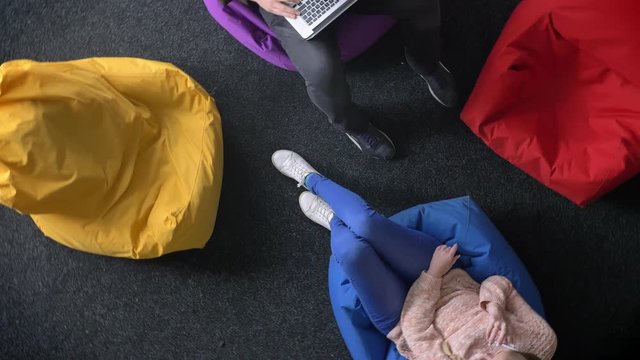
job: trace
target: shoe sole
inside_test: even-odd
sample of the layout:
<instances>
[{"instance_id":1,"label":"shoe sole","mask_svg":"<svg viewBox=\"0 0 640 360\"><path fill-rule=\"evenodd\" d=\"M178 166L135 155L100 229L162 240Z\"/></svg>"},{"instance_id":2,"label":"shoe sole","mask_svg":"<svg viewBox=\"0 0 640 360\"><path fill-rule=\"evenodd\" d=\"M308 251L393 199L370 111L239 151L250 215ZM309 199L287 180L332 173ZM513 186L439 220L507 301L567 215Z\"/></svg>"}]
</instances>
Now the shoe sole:
<instances>
[{"instance_id":1,"label":"shoe sole","mask_svg":"<svg viewBox=\"0 0 640 360\"><path fill-rule=\"evenodd\" d=\"M443 102L434 92L429 83L425 78L424 76L420 75L419 76L427 83L429 91L433 98L444 107L451 108L455 107L455 105L448 105ZM452 73L440 62L439 61L440 66L441 66L450 74Z\"/></svg>"},{"instance_id":2,"label":"shoe sole","mask_svg":"<svg viewBox=\"0 0 640 360\"><path fill-rule=\"evenodd\" d=\"M390 158L394 158L392 157L395 156L396 148L394 143L393 142L385 132L379 129L377 130L390 142L393 147L394 151L394 155ZM363 151L361 147L353 137L347 133L345 133L348 137L358 148L362 153ZM385 160L384 158L372 155L369 156L372 158L381 160Z\"/></svg>"}]
</instances>

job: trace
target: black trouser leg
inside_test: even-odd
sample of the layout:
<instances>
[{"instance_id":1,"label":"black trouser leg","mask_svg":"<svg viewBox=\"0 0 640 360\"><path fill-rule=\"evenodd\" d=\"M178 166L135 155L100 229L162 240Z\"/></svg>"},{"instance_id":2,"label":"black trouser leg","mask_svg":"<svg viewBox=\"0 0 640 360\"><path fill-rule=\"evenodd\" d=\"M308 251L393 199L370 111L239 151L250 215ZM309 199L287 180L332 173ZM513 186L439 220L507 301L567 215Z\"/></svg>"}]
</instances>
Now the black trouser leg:
<instances>
[{"instance_id":1,"label":"black trouser leg","mask_svg":"<svg viewBox=\"0 0 640 360\"><path fill-rule=\"evenodd\" d=\"M380 14L391 15L399 19L403 31L405 47L408 56L412 56L413 60L419 62L424 68L431 68L440 60L441 54L440 25L441 25L440 0L360 0L353 7L353 11L365 14Z\"/></svg>"},{"instance_id":2,"label":"black trouser leg","mask_svg":"<svg viewBox=\"0 0 640 360\"><path fill-rule=\"evenodd\" d=\"M310 99L318 108L326 114L330 122L344 131L359 132L366 128L368 120L361 110L352 102L350 89L347 83L336 40L331 28L326 29L310 40L304 40L283 17L275 15L260 9L261 14L271 29L275 32L283 47L305 81ZM440 13L439 0L361 0L353 6L353 11L371 14L387 14L399 18L404 31L405 47L411 65L419 64L422 70L432 68L440 58Z\"/></svg>"},{"instance_id":3,"label":"black trouser leg","mask_svg":"<svg viewBox=\"0 0 640 360\"><path fill-rule=\"evenodd\" d=\"M312 102L323 112L327 115L329 122L336 126L343 131L360 132L366 128L368 122L365 116L352 101L350 91L344 70L344 66L341 61L338 46L331 28L326 29L311 40L304 40L283 17L271 14L261 9L261 14L269 26L275 32L283 47L305 81L308 94Z\"/></svg>"}]
</instances>

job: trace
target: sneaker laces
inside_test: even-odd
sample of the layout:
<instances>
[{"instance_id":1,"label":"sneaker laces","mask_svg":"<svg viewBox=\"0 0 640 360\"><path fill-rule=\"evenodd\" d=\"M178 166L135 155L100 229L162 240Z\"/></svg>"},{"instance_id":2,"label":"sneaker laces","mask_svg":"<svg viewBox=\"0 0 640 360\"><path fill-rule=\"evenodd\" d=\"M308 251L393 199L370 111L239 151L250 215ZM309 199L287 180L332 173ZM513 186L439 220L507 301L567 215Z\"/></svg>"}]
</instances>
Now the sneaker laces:
<instances>
[{"instance_id":1,"label":"sneaker laces","mask_svg":"<svg viewBox=\"0 0 640 360\"><path fill-rule=\"evenodd\" d=\"M329 222L334 213L332 209L326 204L323 203L318 200L319 201L318 208L318 210L317 208L319 214L325 221Z\"/></svg>"},{"instance_id":2,"label":"sneaker laces","mask_svg":"<svg viewBox=\"0 0 640 360\"><path fill-rule=\"evenodd\" d=\"M380 145L380 141L376 130L372 129L374 131L368 131L364 133L361 135L362 137L369 146L373 149L377 149Z\"/></svg>"},{"instance_id":3,"label":"sneaker laces","mask_svg":"<svg viewBox=\"0 0 640 360\"><path fill-rule=\"evenodd\" d=\"M448 73L447 71L441 63L437 63L437 67L436 68L431 75L428 76L430 77L439 88L443 88L445 87L447 83L447 79L446 74Z\"/></svg>"},{"instance_id":4,"label":"sneaker laces","mask_svg":"<svg viewBox=\"0 0 640 360\"><path fill-rule=\"evenodd\" d=\"M442 77L438 75L440 75L438 71L437 71L429 77L431 78L431 79L435 84L438 88L442 88L443 86L444 81Z\"/></svg>"},{"instance_id":5,"label":"sneaker laces","mask_svg":"<svg viewBox=\"0 0 640 360\"><path fill-rule=\"evenodd\" d=\"M292 164L290 167L291 171L296 175L300 177L302 179L298 182L297 187L305 186L304 185L304 180L306 176L309 172L304 170L303 167L299 166L298 162L294 160L292 160Z\"/></svg>"}]
</instances>

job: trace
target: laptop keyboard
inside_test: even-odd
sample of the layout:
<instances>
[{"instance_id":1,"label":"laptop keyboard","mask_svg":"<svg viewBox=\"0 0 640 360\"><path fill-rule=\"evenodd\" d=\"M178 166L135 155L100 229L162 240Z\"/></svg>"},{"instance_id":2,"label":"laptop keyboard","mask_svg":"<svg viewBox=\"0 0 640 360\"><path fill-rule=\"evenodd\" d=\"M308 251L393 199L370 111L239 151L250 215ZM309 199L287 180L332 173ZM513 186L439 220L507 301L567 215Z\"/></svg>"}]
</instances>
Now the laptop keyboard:
<instances>
[{"instance_id":1,"label":"laptop keyboard","mask_svg":"<svg viewBox=\"0 0 640 360\"><path fill-rule=\"evenodd\" d=\"M303 20L309 25L313 25L315 21L323 15L340 1L338 0L304 0L297 4L294 8L300 11L300 15Z\"/></svg>"}]
</instances>

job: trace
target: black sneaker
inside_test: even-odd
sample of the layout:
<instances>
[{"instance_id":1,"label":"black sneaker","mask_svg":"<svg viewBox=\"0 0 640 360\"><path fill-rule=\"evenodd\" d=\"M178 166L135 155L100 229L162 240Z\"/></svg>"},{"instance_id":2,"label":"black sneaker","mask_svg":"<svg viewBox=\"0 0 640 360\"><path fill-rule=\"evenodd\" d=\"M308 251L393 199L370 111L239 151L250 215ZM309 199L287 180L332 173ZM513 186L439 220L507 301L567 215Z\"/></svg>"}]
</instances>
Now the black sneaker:
<instances>
[{"instance_id":1,"label":"black sneaker","mask_svg":"<svg viewBox=\"0 0 640 360\"><path fill-rule=\"evenodd\" d=\"M361 133L346 133L350 140L365 154L374 158L388 160L392 159L395 154L395 146L389 137L383 132L371 124L369 124L366 130Z\"/></svg>"},{"instance_id":2,"label":"black sneaker","mask_svg":"<svg viewBox=\"0 0 640 360\"><path fill-rule=\"evenodd\" d=\"M428 74L419 74L426 82L432 96L443 106L451 108L456 106L458 99L454 78L447 68L440 62L438 62L435 70Z\"/></svg>"}]
</instances>

